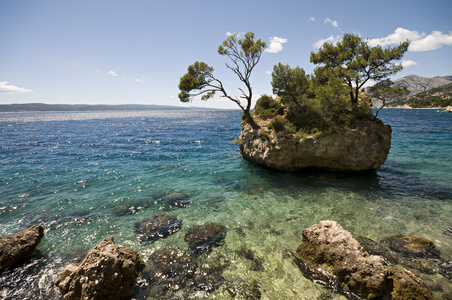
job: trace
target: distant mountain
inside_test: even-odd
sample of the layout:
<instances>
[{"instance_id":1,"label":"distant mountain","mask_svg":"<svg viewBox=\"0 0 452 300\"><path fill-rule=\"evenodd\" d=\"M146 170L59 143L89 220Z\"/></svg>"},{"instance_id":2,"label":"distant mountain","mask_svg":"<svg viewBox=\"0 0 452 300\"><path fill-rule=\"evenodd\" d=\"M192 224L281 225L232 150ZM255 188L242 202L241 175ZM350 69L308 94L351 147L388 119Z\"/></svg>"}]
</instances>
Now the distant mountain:
<instances>
[{"instance_id":1,"label":"distant mountain","mask_svg":"<svg viewBox=\"0 0 452 300\"><path fill-rule=\"evenodd\" d=\"M406 96L408 97L422 92L424 92L434 88L437 88L444 85L452 83L452 76L441 76L430 78L414 75L409 75L399 79L393 81L395 85L402 88L405 87L411 92Z\"/></svg>"},{"instance_id":2,"label":"distant mountain","mask_svg":"<svg viewBox=\"0 0 452 300\"><path fill-rule=\"evenodd\" d=\"M452 105L452 83L451 83L435 88L433 88L423 92L391 102L388 106L391 107L400 107L423 108L445 108Z\"/></svg>"},{"instance_id":3,"label":"distant mountain","mask_svg":"<svg viewBox=\"0 0 452 300\"><path fill-rule=\"evenodd\" d=\"M421 93L440 87L447 85L452 83L452 76L439 76L431 78L414 75L409 75L402 78L393 81L395 86L401 87L401 88L405 87L408 89L409 93L401 99L397 100L398 103L420 93ZM372 99L372 103L374 107L381 107L381 101L376 99ZM387 102L388 105L391 102Z\"/></svg>"},{"instance_id":4,"label":"distant mountain","mask_svg":"<svg viewBox=\"0 0 452 300\"><path fill-rule=\"evenodd\" d=\"M143 110L186 110L201 109L205 109L207 108L191 107L186 107L163 105L77 105L55 104L33 103L28 103L24 104L14 104L0 105L0 112L20 112L43 111L120 111Z\"/></svg>"}]
</instances>

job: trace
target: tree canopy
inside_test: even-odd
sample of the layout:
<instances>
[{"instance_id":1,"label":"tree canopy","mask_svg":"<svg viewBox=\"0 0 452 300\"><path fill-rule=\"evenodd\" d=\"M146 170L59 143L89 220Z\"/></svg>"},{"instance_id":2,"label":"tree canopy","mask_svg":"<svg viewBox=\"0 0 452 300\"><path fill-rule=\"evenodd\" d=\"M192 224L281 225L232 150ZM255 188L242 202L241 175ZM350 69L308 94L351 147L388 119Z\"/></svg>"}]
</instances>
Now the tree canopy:
<instances>
[{"instance_id":1,"label":"tree canopy","mask_svg":"<svg viewBox=\"0 0 452 300\"><path fill-rule=\"evenodd\" d=\"M368 40L364 40L360 37L352 34L345 34L342 40L334 45L326 42L322 46L317 53L311 52L310 61L315 64L322 65L318 68L327 69L333 72L333 74L342 80L348 87L352 105L356 106L358 102L359 90L370 80L379 82L402 70L402 65L397 63L408 49L409 44L408 40L392 48L388 47L384 49L380 46L371 47Z\"/></svg>"},{"instance_id":2,"label":"tree canopy","mask_svg":"<svg viewBox=\"0 0 452 300\"><path fill-rule=\"evenodd\" d=\"M285 99L297 102L297 98L301 97L306 92L309 87L309 76L307 76L303 68L297 67L291 69L289 65L285 65L278 63L279 64L274 66L272 74L272 79L271 83L272 87L272 92L277 95L282 97L283 103Z\"/></svg>"},{"instance_id":3,"label":"tree canopy","mask_svg":"<svg viewBox=\"0 0 452 300\"><path fill-rule=\"evenodd\" d=\"M236 103L244 112L245 116L252 127L257 128L259 127L250 114L252 95L252 88L250 82L250 77L254 68L259 61L266 47L266 43L261 41L260 39L256 40L253 32L247 32L243 39L238 39L238 35L234 34L228 37L218 48L218 54L228 56L230 62L225 65L236 74L241 82L245 85L245 88L238 88L241 92L240 97L229 95L220 80L213 76L214 69L203 62L196 62L188 67L187 73L180 79L179 87L180 91L179 96L180 101L185 102L191 102L194 97L202 95L202 100L206 100L213 97L216 92L220 92L222 97L225 97ZM243 104L241 99L246 100Z\"/></svg>"}]
</instances>

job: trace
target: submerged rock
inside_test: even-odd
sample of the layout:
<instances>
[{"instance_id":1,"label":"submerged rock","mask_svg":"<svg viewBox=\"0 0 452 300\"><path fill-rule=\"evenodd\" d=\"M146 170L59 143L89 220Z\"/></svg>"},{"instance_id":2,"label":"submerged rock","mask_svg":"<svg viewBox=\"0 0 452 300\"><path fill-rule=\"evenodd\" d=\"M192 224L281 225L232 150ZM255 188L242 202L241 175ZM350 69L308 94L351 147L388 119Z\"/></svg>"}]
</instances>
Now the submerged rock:
<instances>
[{"instance_id":1,"label":"submerged rock","mask_svg":"<svg viewBox=\"0 0 452 300\"><path fill-rule=\"evenodd\" d=\"M161 193L157 193L153 195L153 200L154 204L158 205L160 210L166 211L171 210L178 208L183 208L190 207L190 194L184 190L175 190L173 191L169 191Z\"/></svg>"},{"instance_id":2,"label":"submerged rock","mask_svg":"<svg viewBox=\"0 0 452 300\"><path fill-rule=\"evenodd\" d=\"M405 269L400 271L392 271L389 278L392 280L393 289L391 293L391 300L425 300L436 299L424 282L409 271Z\"/></svg>"},{"instance_id":3,"label":"submerged rock","mask_svg":"<svg viewBox=\"0 0 452 300\"><path fill-rule=\"evenodd\" d=\"M311 278L318 279L337 288L344 288L345 292L355 294L362 298L369 299L373 299L382 296L387 284L387 278L388 272L385 261L382 257L374 255L369 255L353 237L349 232L344 229L336 221L322 221L302 231L303 238L302 243L296 250L296 262L302 271L310 276Z\"/></svg>"},{"instance_id":4,"label":"submerged rock","mask_svg":"<svg viewBox=\"0 0 452 300\"><path fill-rule=\"evenodd\" d=\"M175 233L180 230L181 224L182 226L182 221L178 220L176 216L172 216L164 214L158 214L139 222L135 224L134 228L138 239L144 242L153 242L159 238L163 238Z\"/></svg>"},{"instance_id":5,"label":"submerged rock","mask_svg":"<svg viewBox=\"0 0 452 300\"><path fill-rule=\"evenodd\" d=\"M409 236L394 236L386 238L382 242L388 245L390 249L405 256L424 258L440 258L440 251L436 249L435 244L431 241L425 238L415 235L411 235Z\"/></svg>"},{"instance_id":6,"label":"submerged rock","mask_svg":"<svg viewBox=\"0 0 452 300\"><path fill-rule=\"evenodd\" d=\"M295 171L312 168L345 172L360 172L376 170L385 162L390 149L392 131L390 127L378 121L363 121L355 129L345 128L340 133L334 133L318 137L298 138L293 134L286 132L276 133L272 132L269 139L264 139L258 134L267 127L258 130L252 128L246 123L242 123L242 130L239 144L242 157L255 163L279 170L288 171Z\"/></svg>"},{"instance_id":7,"label":"submerged rock","mask_svg":"<svg viewBox=\"0 0 452 300\"><path fill-rule=\"evenodd\" d=\"M206 292L210 292L216 289L225 280L222 276L223 270L226 266L219 261L215 263L207 263L199 256L195 252L177 249L167 248L161 248L150 255L149 260L144 272L145 278L149 281L150 287L150 297L161 299L179 290L188 289L201 290Z\"/></svg>"},{"instance_id":8,"label":"submerged rock","mask_svg":"<svg viewBox=\"0 0 452 300\"><path fill-rule=\"evenodd\" d=\"M39 243L44 235L44 228L40 225L32 225L20 231L0 237L0 273L9 268L15 263L20 261L32 255L36 248Z\"/></svg>"},{"instance_id":9,"label":"submerged rock","mask_svg":"<svg viewBox=\"0 0 452 300\"><path fill-rule=\"evenodd\" d=\"M220 245L223 241L226 235L226 229L224 225L217 223L206 223L202 225L197 225L190 228L184 236L184 240L188 243L189 249L199 251L207 250L213 247Z\"/></svg>"},{"instance_id":10,"label":"submerged rock","mask_svg":"<svg viewBox=\"0 0 452 300\"><path fill-rule=\"evenodd\" d=\"M440 271L441 274L445 277L452 280L452 261L447 261L449 262L444 262L439 265Z\"/></svg>"},{"instance_id":11,"label":"submerged rock","mask_svg":"<svg viewBox=\"0 0 452 300\"><path fill-rule=\"evenodd\" d=\"M260 282L256 279L252 278L248 278L244 280L241 280L232 284L228 287L228 291L233 298L234 296L234 299L243 299L256 300L261 299L261 289Z\"/></svg>"},{"instance_id":12,"label":"submerged rock","mask_svg":"<svg viewBox=\"0 0 452 300\"><path fill-rule=\"evenodd\" d=\"M128 248L116 245L113 236L105 239L89 252L79 265L70 265L66 267L63 273L59 275L55 283L63 295L63 300L76 299L122 299L131 295L136 281L141 272L145 266L143 260L139 257L138 253Z\"/></svg>"}]
</instances>

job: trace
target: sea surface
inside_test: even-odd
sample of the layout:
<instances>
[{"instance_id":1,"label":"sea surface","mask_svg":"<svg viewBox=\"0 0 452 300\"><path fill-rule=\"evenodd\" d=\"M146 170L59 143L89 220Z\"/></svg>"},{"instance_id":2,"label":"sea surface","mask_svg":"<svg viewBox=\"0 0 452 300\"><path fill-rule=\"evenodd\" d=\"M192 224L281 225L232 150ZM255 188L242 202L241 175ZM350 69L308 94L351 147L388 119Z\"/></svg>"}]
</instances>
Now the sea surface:
<instances>
[{"instance_id":1,"label":"sea surface","mask_svg":"<svg viewBox=\"0 0 452 300\"><path fill-rule=\"evenodd\" d=\"M33 224L42 224L45 228L45 236L38 247L39 252L24 264L0 275L0 299L57 299L61 296L52 283L67 265L77 261L104 238L114 236L116 243L134 249L146 260L156 250L165 247L188 249L183 235L191 226L217 221L227 227L227 234L223 245L212 249L212 258L222 257L229 262L222 272L225 284L212 291L194 290L173 292L174 297L232 299L226 286L252 278L258 282L263 299L346 299L305 278L292 262L292 254L301 242L303 229L324 220L336 220L356 237L363 236L378 241L390 236L415 234L432 240L441 252L442 259L452 261L452 236L446 233L452 226L452 113L442 113L435 110L383 109L378 116L393 129L391 150L386 162L378 171L363 175L350 175L326 173L289 173L273 171L250 163L241 158L238 146L232 141L240 135L241 111L209 110L98 112L40 112L0 114L0 235L12 233ZM161 212L179 217L183 224L182 230L168 237L145 245L136 238L134 224ZM441 299L451 286L451 281L438 274L417 274L436 285L435 295ZM161 202L162 195L184 195L184 202L179 206ZM238 255L238 249L250 249L254 255L253 261ZM136 298L145 297L137 293Z\"/></svg>"}]
</instances>

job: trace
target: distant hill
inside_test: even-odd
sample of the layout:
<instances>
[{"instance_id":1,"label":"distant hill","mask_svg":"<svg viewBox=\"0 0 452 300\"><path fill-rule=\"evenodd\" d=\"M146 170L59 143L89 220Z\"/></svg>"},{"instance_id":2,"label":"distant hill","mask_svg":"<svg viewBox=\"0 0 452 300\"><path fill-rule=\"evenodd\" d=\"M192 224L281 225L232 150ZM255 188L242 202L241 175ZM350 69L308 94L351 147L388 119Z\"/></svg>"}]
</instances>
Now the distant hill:
<instances>
[{"instance_id":1,"label":"distant hill","mask_svg":"<svg viewBox=\"0 0 452 300\"><path fill-rule=\"evenodd\" d=\"M419 93L427 91L431 89L437 88L444 85L452 83L452 76L439 76L431 78L424 77L415 75L409 75L399 79L393 81L395 85L402 88L406 87L410 93L406 97L412 96Z\"/></svg>"},{"instance_id":2,"label":"distant hill","mask_svg":"<svg viewBox=\"0 0 452 300\"><path fill-rule=\"evenodd\" d=\"M186 107L163 105L95 105L77 105L55 104L33 103L27 103L25 104L14 104L0 105L0 112L21 112L44 111L121 111L144 110L184 110L203 109L207 108L191 107Z\"/></svg>"},{"instance_id":3,"label":"distant hill","mask_svg":"<svg viewBox=\"0 0 452 300\"><path fill-rule=\"evenodd\" d=\"M390 107L394 107L398 106L415 108L437 108L441 107L444 108L448 106L452 106L452 83L448 83L450 84L443 85L439 87L430 89L426 91L391 102L388 106Z\"/></svg>"},{"instance_id":4,"label":"distant hill","mask_svg":"<svg viewBox=\"0 0 452 300\"><path fill-rule=\"evenodd\" d=\"M415 96L417 97L419 93L427 92L432 90L452 83L452 76L439 76L431 78L414 75L409 75L402 78L393 81L395 85L402 88L406 87L410 93L403 98L387 104L389 106L407 105L403 100L411 99ZM372 99L373 105L377 107L381 105L381 101ZM399 104L403 102L406 104ZM427 107L433 107L431 106L424 106ZM438 105L434 107L439 107Z\"/></svg>"}]
</instances>

